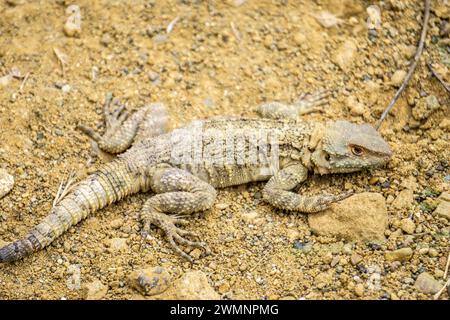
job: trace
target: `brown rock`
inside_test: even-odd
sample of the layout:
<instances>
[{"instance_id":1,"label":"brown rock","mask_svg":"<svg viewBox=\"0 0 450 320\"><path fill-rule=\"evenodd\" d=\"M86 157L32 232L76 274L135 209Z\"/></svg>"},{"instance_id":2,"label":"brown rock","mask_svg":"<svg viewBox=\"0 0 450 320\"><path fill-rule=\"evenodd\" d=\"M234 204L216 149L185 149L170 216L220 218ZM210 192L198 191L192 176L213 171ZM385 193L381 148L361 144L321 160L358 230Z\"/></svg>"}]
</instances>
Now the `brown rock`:
<instances>
[{"instance_id":1,"label":"brown rock","mask_svg":"<svg viewBox=\"0 0 450 320\"><path fill-rule=\"evenodd\" d=\"M414 195L412 190L406 189L400 192L395 199L392 204L394 208L399 209L408 209L412 206L414 199Z\"/></svg>"},{"instance_id":2,"label":"brown rock","mask_svg":"<svg viewBox=\"0 0 450 320\"><path fill-rule=\"evenodd\" d=\"M441 201L437 207L436 208L434 212L435 215L443 217L449 220L450 220L450 202L445 201Z\"/></svg>"},{"instance_id":3,"label":"brown rock","mask_svg":"<svg viewBox=\"0 0 450 320\"><path fill-rule=\"evenodd\" d=\"M164 268L157 266L133 271L129 277L129 283L131 287L137 290L143 294L149 296L159 294L165 291L169 286L171 282L171 278L168 272Z\"/></svg>"},{"instance_id":4,"label":"brown rock","mask_svg":"<svg viewBox=\"0 0 450 320\"><path fill-rule=\"evenodd\" d=\"M108 287L104 285L103 284L100 280L97 279L89 283L84 284L82 287L82 295L83 299L88 300L99 300L103 298L107 293L108 289Z\"/></svg>"},{"instance_id":5,"label":"brown rock","mask_svg":"<svg viewBox=\"0 0 450 320\"><path fill-rule=\"evenodd\" d=\"M387 226L388 220L385 200L382 195L375 193L361 193L334 204L328 209L318 213L308 215L308 221L312 231L320 235L327 236L336 236L347 240L366 241L385 241L384 232Z\"/></svg>"},{"instance_id":6,"label":"brown rock","mask_svg":"<svg viewBox=\"0 0 450 320\"><path fill-rule=\"evenodd\" d=\"M403 248L396 250L388 252L386 252L385 256L386 260L391 262L396 261L407 261L411 259L413 252L411 248L407 247L408 248Z\"/></svg>"},{"instance_id":7,"label":"brown rock","mask_svg":"<svg viewBox=\"0 0 450 320\"><path fill-rule=\"evenodd\" d=\"M405 218L400 221L400 227L405 233L409 234L413 234L416 228L416 226L412 219L406 218Z\"/></svg>"},{"instance_id":8,"label":"brown rock","mask_svg":"<svg viewBox=\"0 0 450 320\"><path fill-rule=\"evenodd\" d=\"M200 271L189 271L174 283L174 288L176 299L187 300L218 300L220 297L218 293L214 291L214 290L208 282L206 275Z\"/></svg>"},{"instance_id":9,"label":"brown rock","mask_svg":"<svg viewBox=\"0 0 450 320\"><path fill-rule=\"evenodd\" d=\"M435 280L433 276L426 272L422 272L418 277L415 282L414 287L426 294L434 294L438 292L442 287L442 285L439 281Z\"/></svg>"},{"instance_id":10,"label":"brown rock","mask_svg":"<svg viewBox=\"0 0 450 320\"><path fill-rule=\"evenodd\" d=\"M351 39L347 39L341 46L337 51L334 57L333 58L333 62L335 62L343 71L347 71L351 68L350 67L354 65L354 57L357 51L357 46L355 41Z\"/></svg>"}]
</instances>

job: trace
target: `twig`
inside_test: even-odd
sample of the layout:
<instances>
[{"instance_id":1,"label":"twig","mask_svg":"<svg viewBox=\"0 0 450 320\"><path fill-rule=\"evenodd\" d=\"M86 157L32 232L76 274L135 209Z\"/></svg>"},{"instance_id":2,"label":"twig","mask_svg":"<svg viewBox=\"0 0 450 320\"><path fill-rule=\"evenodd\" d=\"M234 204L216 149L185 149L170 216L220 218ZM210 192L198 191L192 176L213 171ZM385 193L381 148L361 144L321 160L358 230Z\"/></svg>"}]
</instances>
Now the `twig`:
<instances>
[{"instance_id":1,"label":"twig","mask_svg":"<svg viewBox=\"0 0 450 320\"><path fill-rule=\"evenodd\" d=\"M62 71L62 75L64 79L65 77L65 66L67 63L66 55L59 50L60 49L54 48L53 49L53 50L56 56L60 63Z\"/></svg>"},{"instance_id":2,"label":"twig","mask_svg":"<svg viewBox=\"0 0 450 320\"><path fill-rule=\"evenodd\" d=\"M435 300L437 300L442 293L446 288L449 284L450 286L450 278L449 278L442 288L433 296L434 301Z\"/></svg>"},{"instance_id":3,"label":"twig","mask_svg":"<svg viewBox=\"0 0 450 320\"><path fill-rule=\"evenodd\" d=\"M428 67L433 75L434 76L435 76L437 80L441 83L446 90L450 93L450 86L446 84L442 78L436 73L431 64L432 63L427 63Z\"/></svg>"},{"instance_id":4,"label":"twig","mask_svg":"<svg viewBox=\"0 0 450 320\"><path fill-rule=\"evenodd\" d=\"M449 253L446 265L444 274L443 278L445 279L447 276L450 264L450 251Z\"/></svg>"},{"instance_id":5,"label":"twig","mask_svg":"<svg viewBox=\"0 0 450 320\"><path fill-rule=\"evenodd\" d=\"M396 102L400 96L400 95L404 90L409 82L415 70L418 63L420 57L422 53L426 37L428 27L428 23L430 12L430 0L425 0L425 7L424 12L423 25L420 39L415 56L408 72L404 79L402 84L392 99L387 108L386 108L375 126L377 130L380 128L381 124Z\"/></svg>"},{"instance_id":6,"label":"twig","mask_svg":"<svg viewBox=\"0 0 450 320\"><path fill-rule=\"evenodd\" d=\"M166 29L166 33L168 34L171 33L175 25L178 21L181 18L178 16L170 22Z\"/></svg>"},{"instance_id":7,"label":"twig","mask_svg":"<svg viewBox=\"0 0 450 320\"><path fill-rule=\"evenodd\" d=\"M22 91L27 80L30 74L30 72L27 72L23 79L23 81L22 81L20 86L18 90L18 92L21 92Z\"/></svg>"}]
</instances>

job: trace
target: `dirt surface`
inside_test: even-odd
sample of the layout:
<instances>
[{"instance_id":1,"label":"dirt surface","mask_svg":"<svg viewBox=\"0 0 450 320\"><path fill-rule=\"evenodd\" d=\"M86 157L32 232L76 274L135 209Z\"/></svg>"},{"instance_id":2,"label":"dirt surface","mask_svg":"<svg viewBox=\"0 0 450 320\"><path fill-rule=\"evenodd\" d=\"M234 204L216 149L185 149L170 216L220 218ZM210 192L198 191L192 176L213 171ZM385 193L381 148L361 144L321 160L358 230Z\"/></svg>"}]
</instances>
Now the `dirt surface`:
<instances>
[{"instance_id":1,"label":"dirt surface","mask_svg":"<svg viewBox=\"0 0 450 320\"><path fill-rule=\"evenodd\" d=\"M0 105L0 166L15 178L14 189L0 200L0 243L5 244L22 236L48 214L59 183L69 170L75 170L80 180L104 161L95 154L87 137L74 128L80 123L102 128L101 111L105 93L111 91L133 110L149 102L163 101L170 110L172 127L178 127L194 119L220 115L256 116L255 107L262 102L276 100L290 103L303 92L326 87L334 91L326 112L304 116L305 120L345 119L374 124L395 92L401 70L406 71L420 35L423 1L326 1L131 1L76 1L81 9L82 26L78 36L64 34L65 12L71 1L46 1L8 0L0 3ZM161 266L175 279L193 269L204 273L213 289L224 299L431 299L433 295L417 289L416 280L424 271L442 284L448 255L450 226L445 214L435 214L439 194L449 192L449 101L449 95L430 73L424 62L431 61L445 81L450 82L449 25L450 14L448 0L433 1L425 50L411 83L381 128L381 133L393 148L394 155L387 167L350 175L314 177L301 189L308 193L337 192L344 187L381 194L387 202L388 224L385 231L386 241L379 243L352 242L311 233L306 215L279 211L261 201L262 183L220 190L214 209L193 216L187 229L199 233L212 249L212 254L199 260L192 266L173 253L160 230L155 229L147 240L143 240L136 216L148 195L139 194L103 209L71 229L46 249L16 263L0 265L0 299L79 299L83 297L82 286L93 281L101 289L98 298L113 299L145 298L126 280L132 271L141 268ZM368 33L366 8L373 4L381 6L381 26L374 35ZM323 10L339 18L337 25L326 28L319 21ZM407 260L387 258L386 252L408 247ZM177 17L170 31L166 28ZM440 299L449 299L445 291Z\"/></svg>"}]
</instances>

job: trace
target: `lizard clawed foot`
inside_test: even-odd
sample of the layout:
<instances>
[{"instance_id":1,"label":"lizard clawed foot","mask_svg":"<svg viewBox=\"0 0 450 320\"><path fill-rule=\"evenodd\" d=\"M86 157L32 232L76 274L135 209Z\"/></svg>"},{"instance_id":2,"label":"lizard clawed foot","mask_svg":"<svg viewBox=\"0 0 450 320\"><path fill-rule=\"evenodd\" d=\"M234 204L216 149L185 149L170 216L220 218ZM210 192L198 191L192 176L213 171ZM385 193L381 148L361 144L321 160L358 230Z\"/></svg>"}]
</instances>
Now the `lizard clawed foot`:
<instances>
[{"instance_id":1,"label":"lizard clawed foot","mask_svg":"<svg viewBox=\"0 0 450 320\"><path fill-rule=\"evenodd\" d=\"M324 89L311 93L305 93L300 96L293 104L299 108L299 114L307 114L313 112L323 112L324 110L323 106L328 103L328 98L331 93L329 90L322 90Z\"/></svg>"},{"instance_id":2,"label":"lizard clawed foot","mask_svg":"<svg viewBox=\"0 0 450 320\"><path fill-rule=\"evenodd\" d=\"M87 126L80 124L76 127L91 138L98 143L99 142L110 137L115 134L118 129L128 117L128 113L125 109L124 105L120 104L118 100L113 100L112 93L107 93L106 96L104 105L103 110L104 115L104 119L106 127L105 133L102 135L98 134L95 130ZM111 106L115 106L114 110L111 110Z\"/></svg>"},{"instance_id":3,"label":"lizard clawed foot","mask_svg":"<svg viewBox=\"0 0 450 320\"><path fill-rule=\"evenodd\" d=\"M184 230L175 225L186 225L188 221L177 216L170 216L163 213L151 213L151 214L140 217L144 224L144 232L149 232L151 224L155 225L163 230L170 245L174 250L178 254L190 262L194 264L194 259L180 248L178 244L190 246L204 250L206 255L210 255L210 250L204 242L198 241L193 241L186 239L186 236L191 237L199 238L199 235L193 232Z\"/></svg>"},{"instance_id":4,"label":"lizard clawed foot","mask_svg":"<svg viewBox=\"0 0 450 320\"><path fill-rule=\"evenodd\" d=\"M312 213L322 211L330 207L332 203L340 201L349 197L354 194L354 190L349 190L342 193L335 195L331 195L329 194L309 197L305 197L301 203L301 207L299 211L308 212Z\"/></svg>"}]
</instances>

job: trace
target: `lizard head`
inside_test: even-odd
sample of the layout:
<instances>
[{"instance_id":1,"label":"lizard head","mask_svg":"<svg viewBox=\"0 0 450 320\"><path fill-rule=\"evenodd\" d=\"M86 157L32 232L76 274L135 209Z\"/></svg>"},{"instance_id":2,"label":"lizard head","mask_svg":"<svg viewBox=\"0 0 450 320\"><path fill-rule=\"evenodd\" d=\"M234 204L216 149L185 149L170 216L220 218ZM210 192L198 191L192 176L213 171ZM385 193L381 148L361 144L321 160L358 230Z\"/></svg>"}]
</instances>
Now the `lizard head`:
<instances>
[{"instance_id":1,"label":"lizard head","mask_svg":"<svg viewBox=\"0 0 450 320\"><path fill-rule=\"evenodd\" d=\"M363 169L375 167L385 164L389 160L392 155L392 151L386 142L374 128L367 124L355 124L345 121L338 121L327 124L324 128L323 135L311 157L315 169L319 174L334 173L342 173L358 171Z\"/></svg>"}]
</instances>

